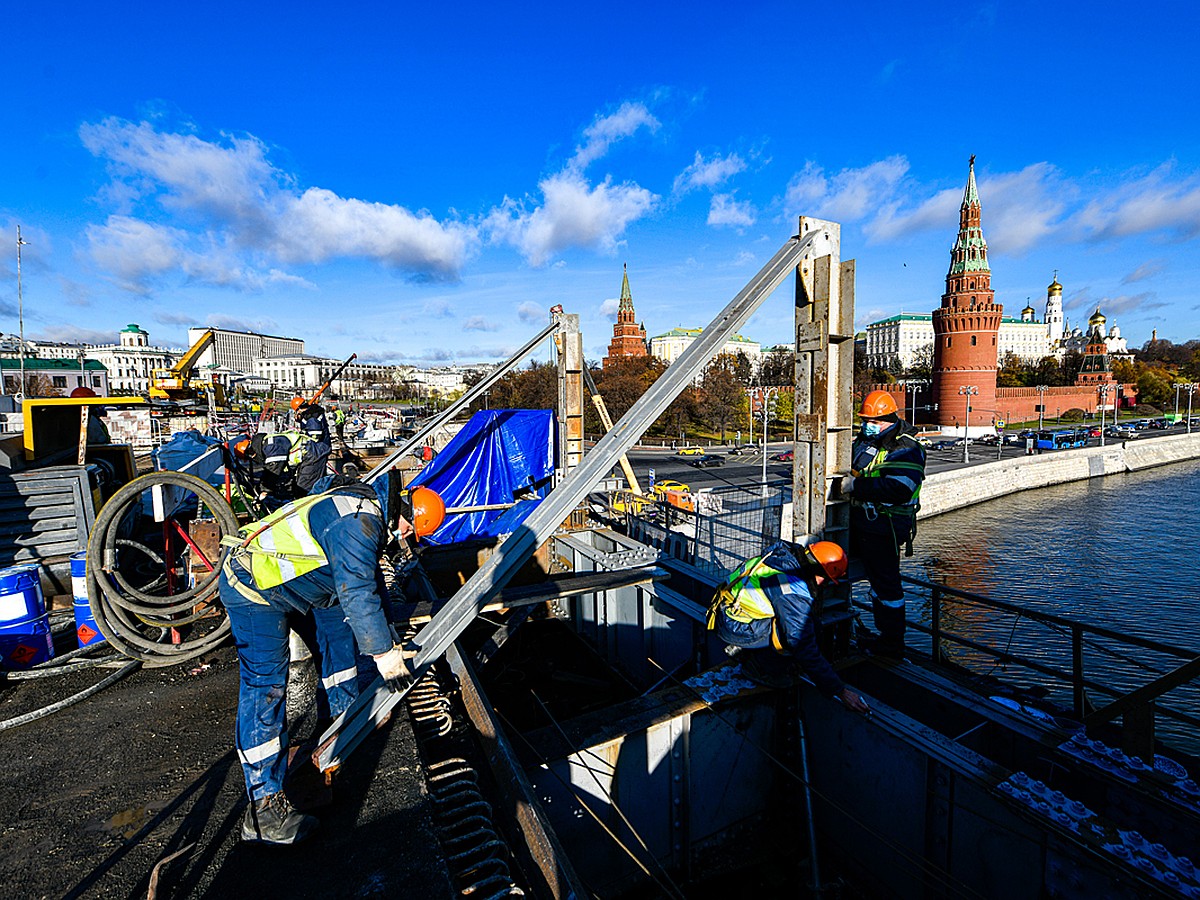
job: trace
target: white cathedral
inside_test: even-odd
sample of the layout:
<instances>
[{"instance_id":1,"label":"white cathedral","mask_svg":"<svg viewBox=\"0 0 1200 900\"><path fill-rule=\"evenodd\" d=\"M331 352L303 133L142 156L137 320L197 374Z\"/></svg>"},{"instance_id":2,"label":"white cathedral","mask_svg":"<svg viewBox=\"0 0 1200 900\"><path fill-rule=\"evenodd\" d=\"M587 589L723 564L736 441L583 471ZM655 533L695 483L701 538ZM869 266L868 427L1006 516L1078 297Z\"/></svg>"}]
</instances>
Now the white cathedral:
<instances>
[{"instance_id":1,"label":"white cathedral","mask_svg":"<svg viewBox=\"0 0 1200 900\"><path fill-rule=\"evenodd\" d=\"M1098 307L1090 318L1086 329L1072 328L1064 316L1062 297L1063 288L1055 274L1054 281L1048 286L1044 321L1037 321L1035 309L1029 304L1022 310L1020 319L1003 316L998 333L998 361L1002 364L1010 354L1026 363L1035 363L1047 356L1053 356L1061 360L1068 352L1075 351L1083 353L1093 330L1098 328L1105 342L1110 357L1131 357L1118 326L1106 327L1106 318ZM932 315L902 313L867 325L867 351L868 365L885 369L895 362L905 369L911 368L921 350L927 353L934 339Z\"/></svg>"}]
</instances>

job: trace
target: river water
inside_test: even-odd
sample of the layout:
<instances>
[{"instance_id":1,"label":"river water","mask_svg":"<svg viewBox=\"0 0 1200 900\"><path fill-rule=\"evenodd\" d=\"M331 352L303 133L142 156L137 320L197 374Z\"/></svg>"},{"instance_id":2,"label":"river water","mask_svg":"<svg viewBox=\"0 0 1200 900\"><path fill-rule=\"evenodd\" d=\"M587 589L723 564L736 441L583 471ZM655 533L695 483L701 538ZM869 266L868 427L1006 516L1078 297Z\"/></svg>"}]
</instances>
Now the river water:
<instances>
[{"instance_id":1,"label":"river water","mask_svg":"<svg viewBox=\"0 0 1200 900\"><path fill-rule=\"evenodd\" d=\"M1014 494L920 522L913 559L903 560L903 573L1084 622L1200 652L1200 460L1107 477ZM1004 646L1067 671L1072 667L1068 636L1045 626L1002 613L947 605L943 626L983 643ZM1131 690L1184 662L1099 639L1086 643L1084 654L1086 675L1098 681ZM1038 676L1024 677L1016 667L1003 668L973 651L957 649L951 657L1027 684L1049 684ZM1162 703L1194 715L1200 714L1200 681L1194 681L1163 696ZM1174 725L1158 717L1159 736L1193 753L1200 753L1200 734L1191 728ZM910 595L910 618L928 620L928 601ZM1055 690L1053 699L1070 707L1070 690ZM1103 706L1109 699L1098 693L1088 695L1094 705Z\"/></svg>"}]
</instances>

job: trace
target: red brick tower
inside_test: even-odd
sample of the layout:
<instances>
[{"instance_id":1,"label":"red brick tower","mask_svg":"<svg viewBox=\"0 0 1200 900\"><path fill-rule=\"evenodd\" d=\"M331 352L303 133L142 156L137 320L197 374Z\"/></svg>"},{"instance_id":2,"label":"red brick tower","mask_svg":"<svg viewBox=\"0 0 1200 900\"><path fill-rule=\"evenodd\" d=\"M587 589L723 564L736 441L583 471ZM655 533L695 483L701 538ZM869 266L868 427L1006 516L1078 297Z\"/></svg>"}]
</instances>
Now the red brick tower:
<instances>
[{"instance_id":1,"label":"red brick tower","mask_svg":"<svg viewBox=\"0 0 1200 900\"><path fill-rule=\"evenodd\" d=\"M607 354L602 361L602 366L606 368L618 357L647 357L646 332L645 327L637 324L629 285L626 264L624 271L617 321L613 328L613 337L610 343Z\"/></svg>"},{"instance_id":2,"label":"red brick tower","mask_svg":"<svg viewBox=\"0 0 1200 900\"><path fill-rule=\"evenodd\" d=\"M946 279L946 290L941 299L941 306L933 311L934 348L933 395L938 407L935 420L944 427L989 426L996 413L997 342L1003 307L994 302L986 245L981 228L981 208L977 190L972 155L968 179L960 209L960 227ZM977 389L970 397L971 414L969 424L966 417L967 396L959 390L968 386Z\"/></svg>"}]
</instances>

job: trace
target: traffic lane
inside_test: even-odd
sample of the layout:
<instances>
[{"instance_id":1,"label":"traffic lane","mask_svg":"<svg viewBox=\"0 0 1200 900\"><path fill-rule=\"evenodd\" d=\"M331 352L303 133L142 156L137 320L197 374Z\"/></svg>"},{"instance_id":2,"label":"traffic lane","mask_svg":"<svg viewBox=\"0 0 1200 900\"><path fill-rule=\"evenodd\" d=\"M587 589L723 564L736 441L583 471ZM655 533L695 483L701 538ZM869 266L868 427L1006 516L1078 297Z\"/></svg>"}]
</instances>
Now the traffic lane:
<instances>
[{"instance_id":1,"label":"traffic lane","mask_svg":"<svg viewBox=\"0 0 1200 900\"><path fill-rule=\"evenodd\" d=\"M761 451L755 456L719 454L725 457L725 464L718 467L694 467L682 461L671 458L673 451L639 451L629 453L630 462L643 488L648 486L650 469L654 469L656 482L667 480L679 481L694 489L727 485L744 486L750 483L760 483L762 475L762 460ZM792 480L792 463L771 461L768 457L767 468L768 481ZM790 445L779 444L768 448L768 456L780 452Z\"/></svg>"}]
</instances>

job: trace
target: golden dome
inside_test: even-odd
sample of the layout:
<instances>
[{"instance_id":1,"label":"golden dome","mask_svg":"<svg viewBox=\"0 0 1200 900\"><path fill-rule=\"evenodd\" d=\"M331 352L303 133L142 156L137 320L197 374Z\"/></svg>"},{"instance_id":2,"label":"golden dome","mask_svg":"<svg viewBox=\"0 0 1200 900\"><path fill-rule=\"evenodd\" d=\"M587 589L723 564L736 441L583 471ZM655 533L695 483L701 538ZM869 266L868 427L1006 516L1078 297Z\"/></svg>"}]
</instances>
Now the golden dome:
<instances>
[{"instance_id":1,"label":"golden dome","mask_svg":"<svg viewBox=\"0 0 1200 900\"><path fill-rule=\"evenodd\" d=\"M1063 289L1062 285L1058 282L1056 277L1047 288L1048 294L1062 294Z\"/></svg>"},{"instance_id":2,"label":"golden dome","mask_svg":"<svg viewBox=\"0 0 1200 900\"><path fill-rule=\"evenodd\" d=\"M1097 307L1096 311L1088 320L1090 325L1102 324L1106 322L1106 318L1100 311L1099 307Z\"/></svg>"}]
</instances>

